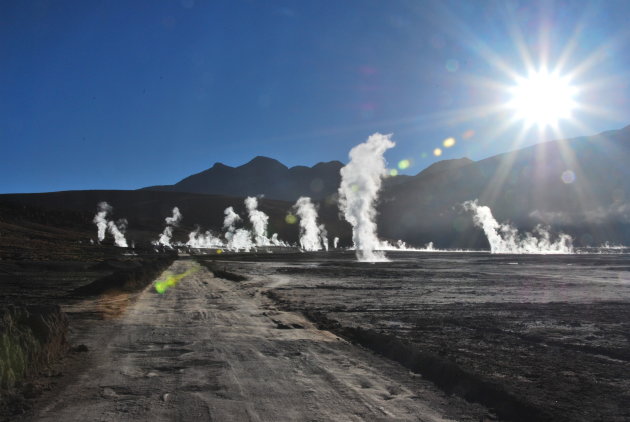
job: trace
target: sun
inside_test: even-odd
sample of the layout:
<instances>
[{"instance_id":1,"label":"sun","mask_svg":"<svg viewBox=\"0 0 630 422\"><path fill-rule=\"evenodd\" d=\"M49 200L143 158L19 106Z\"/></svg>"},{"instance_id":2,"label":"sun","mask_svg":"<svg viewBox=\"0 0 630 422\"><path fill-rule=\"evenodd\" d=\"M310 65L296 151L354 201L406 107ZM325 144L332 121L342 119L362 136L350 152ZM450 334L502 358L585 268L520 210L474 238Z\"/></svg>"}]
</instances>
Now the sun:
<instances>
[{"instance_id":1,"label":"sun","mask_svg":"<svg viewBox=\"0 0 630 422\"><path fill-rule=\"evenodd\" d=\"M575 96L577 92L576 87L572 86L568 76L561 76L556 73L549 73L545 71L539 71L530 74L527 78L520 77L516 78L516 85L510 89L511 99L507 104L508 108L513 109L515 113L515 119L524 121L527 126L536 125L540 128L549 127L557 127L559 120L572 118L572 113L576 106Z\"/></svg>"}]
</instances>

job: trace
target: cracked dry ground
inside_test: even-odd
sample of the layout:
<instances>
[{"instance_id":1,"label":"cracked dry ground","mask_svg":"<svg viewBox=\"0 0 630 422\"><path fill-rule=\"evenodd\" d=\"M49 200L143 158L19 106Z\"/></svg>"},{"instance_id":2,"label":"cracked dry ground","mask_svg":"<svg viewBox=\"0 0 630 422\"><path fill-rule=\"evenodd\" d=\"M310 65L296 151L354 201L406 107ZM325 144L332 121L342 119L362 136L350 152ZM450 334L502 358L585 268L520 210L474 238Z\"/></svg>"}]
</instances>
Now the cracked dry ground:
<instances>
[{"instance_id":1,"label":"cracked dry ground","mask_svg":"<svg viewBox=\"0 0 630 422\"><path fill-rule=\"evenodd\" d=\"M180 259L168 269L173 273L182 273L192 268L198 269L163 294L157 294L151 285L121 315L104 321L87 321L71 340L76 344L85 343L89 349L83 363L63 377L54 390L45 394L21 420L54 421L83 421L250 420L259 421L322 420L362 420L477 421L487 413L481 406L468 403L454 396L448 397L428 382L398 365L315 327L298 314L278 311L260 292L266 282L250 283L254 287L243 289L233 282L213 277L212 273L192 260Z\"/></svg>"}]
</instances>

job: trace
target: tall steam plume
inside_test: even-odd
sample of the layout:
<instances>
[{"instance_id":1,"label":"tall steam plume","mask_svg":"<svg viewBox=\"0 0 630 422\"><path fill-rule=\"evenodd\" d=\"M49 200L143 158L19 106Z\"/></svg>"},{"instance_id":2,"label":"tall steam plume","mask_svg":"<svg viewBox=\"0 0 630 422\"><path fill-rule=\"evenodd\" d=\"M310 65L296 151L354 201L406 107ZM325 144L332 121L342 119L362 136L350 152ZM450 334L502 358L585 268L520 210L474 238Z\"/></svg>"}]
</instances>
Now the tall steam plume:
<instances>
[{"instance_id":1,"label":"tall steam plume","mask_svg":"<svg viewBox=\"0 0 630 422\"><path fill-rule=\"evenodd\" d=\"M177 227L182 219L182 215L179 210L178 207L174 207L172 211L172 217L165 217L166 226L163 232L162 232L158 241L159 245L171 247L171 239L173 232L173 228Z\"/></svg>"},{"instance_id":2,"label":"tall steam plume","mask_svg":"<svg viewBox=\"0 0 630 422\"><path fill-rule=\"evenodd\" d=\"M320 228L317 223L317 210L309 197L300 197L296 202L293 207L300 218L300 235L299 242L302 249L306 251L317 251L322 249L320 242Z\"/></svg>"},{"instance_id":3,"label":"tall steam plume","mask_svg":"<svg viewBox=\"0 0 630 422\"><path fill-rule=\"evenodd\" d=\"M517 229L509 224L499 224L493 216L490 207L479 205L477 200L464 202L463 206L465 210L473 212L473 220L475 225L483 229L491 248L491 253L520 254L549 254L553 253L562 254L569 254L573 253L573 248L571 236L561 233L556 241L552 243L549 231L541 225L536 226L534 230L534 234L526 232L524 235L520 235Z\"/></svg>"},{"instance_id":4,"label":"tall steam plume","mask_svg":"<svg viewBox=\"0 0 630 422\"><path fill-rule=\"evenodd\" d=\"M320 236L321 242L325 250L327 251L329 250L328 235L327 231L323 223L319 227Z\"/></svg>"},{"instance_id":5,"label":"tall steam plume","mask_svg":"<svg viewBox=\"0 0 630 422\"><path fill-rule=\"evenodd\" d=\"M382 252L375 251L380 243L377 236L377 227L375 222L376 212L375 205L382 182L382 178L386 172L386 165L383 155L386 150L395 146L394 142L390 140L391 135L383 135L378 132L369 137L367 141L356 146L349 152L350 162L341 169L341 184L339 189L340 201L340 208L346 220L353 226L353 241L358 261L387 261Z\"/></svg>"},{"instance_id":6,"label":"tall steam plume","mask_svg":"<svg viewBox=\"0 0 630 422\"><path fill-rule=\"evenodd\" d=\"M112 221L108 221L107 226L109 232L114 238L115 245L119 247L128 247L128 244L124 234L126 230L128 223L126 219L122 218L115 222Z\"/></svg>"},{"instance_id":7,"label":"tall steam plume","mask_svg":"<svg viewBox=\"0 0 630 422\"><path fill-rule=\"evenodd\" d=\"M93 220L97 227L97 236L100 243L105 239L106 232L109 231L114 238L115 245L119 247L128 247L128 244L124 234L128 223L126 219L120 219L116 222L107 220L107 215L112 212L113 208L106 202L104 201L97 204L97 212Z\"/></svg>"},{"instance_id":8,"label":"tall steam plume","mask_svg":"<svg viewBox=\"0 0 630 422\"><path fill-rule=\"evenodd\" d=\"M269 217L263 212L257 209L258 202L256 197L247 197L245 200L245 204L248 211L249 218L253 228L253 236L257 246L268 246L272 244L267 236L267 229Z\"/></svg>"},{"instance_id":9,"label":"tall steam plume","mask_svg":"<svg viewBox=\"0 0 630 422\"><path fill-rule=\"evenodd\" d=\"M231 250L237 251L242 249L248 253L253 247L253 243L251 239L251 233L245 229L236 229L236 222L241 221L241 217L234 211L233 207L227 207L224 212L225 216L223 226L226 231L225 236L227 242L226 247Z\"/></svg>"},{"instance_id":10,"label":"tall steam plume","mask_svg":"<svg viewBox=\"0 0 630 422\"><path fill-rule=\"evenodd\" d=\"M107 202L103 201L98 204L97 207L98 211L93 220L97 227L97 233L98 241L101 242L104 240L107 228L107 216L112 210L112 208Z\"/></svg>"}]
</instances>

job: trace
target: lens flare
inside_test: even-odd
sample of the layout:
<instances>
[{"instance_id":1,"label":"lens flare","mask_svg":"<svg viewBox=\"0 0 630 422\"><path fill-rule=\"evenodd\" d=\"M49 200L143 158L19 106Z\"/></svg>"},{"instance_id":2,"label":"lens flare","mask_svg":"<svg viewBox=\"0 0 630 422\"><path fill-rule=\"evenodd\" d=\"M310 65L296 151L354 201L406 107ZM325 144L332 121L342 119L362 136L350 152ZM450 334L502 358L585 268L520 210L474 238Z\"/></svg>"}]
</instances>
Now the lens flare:
<instances>
[{"instance_id":1,"label":"lens flare","mask_svg":"<svg viewBox=\"0 0 630 422\"><path fill-rule=\"evenodd\" d=\"M576 177L574 172L570 170L567 170L563 172L561 176L562 181L566 184L570 184L574 182Z\"/></svg>"},{"instance_id":2,"label":"lens flare","mask_svg":"<svg viewBox=\"0 0 630 422\"><path fill-rule=\"evenodd\" d=\"M166 292L170 288L175 286L185 277L198 271L198 268L193 268L183 273L175 275L169 275L165 280L159 281L154 284L155 289L157 293L162 294Z\"/></svg>"},{"instance_id":3,"label":"lens flare","mask_svg":"<svg viewBox=\"0 0 630 422\"><path fill-rule=\"evenodd\" d=\"M442 151L441 148L435 148L433 152L433 154L437 157L441 156L442 155Z\"/></svg>"},{"instance_id":4,"label":"lens flare","mask_svg":"<svg viewBox=\"0 0 630 422\"><path fill-rule=\"evenodd\" d=\"M459 63L457 60L453 59L448 59L445 66L448 72L456 72L459 68Z\"/></svg>"},{"instance_id":5,"label":"lens flare","mask_svg":"<svg viewBox=\"0 0 630 422\"><path fill-rule=\"evenodd\" d=\"M406 159L404 159L400 161L399 160L398 167L400 170L404 170L410 167L411 165L411 164L410 160Z\"/></svg>"},{"instance_id":6,"label":"lens flare","mask_svg":"<svg viewBox=\"0 0 630 422\"><path fill-rule=\"evenodd\" d=\"M475 135L475 131L471 129L469 129L462 134L462 138L465 139L469 139L471 138Z\"/></svg>"},{"instance_id":7,"label":"lens flare","mask_svg":"<svg viewBox=\"0 0 630 422\"><path fill-rule=\"evenodd\" d=\"M443 141L443 145L445 148L449 148L455 145L456 141L455 138L451 137L449 137Z\"/></svg>"}]
</instances>

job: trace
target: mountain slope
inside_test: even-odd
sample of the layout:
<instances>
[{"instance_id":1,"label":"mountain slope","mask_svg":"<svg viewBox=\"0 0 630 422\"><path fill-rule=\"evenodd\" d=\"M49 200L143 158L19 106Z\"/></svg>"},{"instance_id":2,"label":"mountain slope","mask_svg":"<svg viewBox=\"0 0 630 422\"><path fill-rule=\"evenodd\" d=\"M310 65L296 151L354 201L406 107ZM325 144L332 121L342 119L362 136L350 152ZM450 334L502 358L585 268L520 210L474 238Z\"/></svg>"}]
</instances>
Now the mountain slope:
<instances>
[{"instance_id":1,"label":"mountain slope","mask_svg":"<svg viewBox=\"0 0 630 422\"><path fill-rule=\"evenodd\" d=\"M187 242L189 233L198 226L204 231L211 230L217 234L221 234L225 208L232 206L242 219L238 227L251 228L243 199L228 196L142 190L130 191L104 190L92 190L88 191L69 191L29 194L8 194L0 195L0 222L6 220L6 216L2 213L3 205L12 209L19 209L19 205L26 205L25 212L31 212L29 207L38 207L47 212L41 211L36 222L60 227L64 225L78 225L90 234L91 239L96 239L96 229L91 220L96 212L98 202L107 201L113 208L113 213L107 218L115 220L122 218L128 219L127 239L138 244L145 244L158 239L160 233L165 227L165 218L171 215L172 208L177 206L183 216L180 226L174 229L174 240ZM299 229L298 224L288 224L284 219L294 203L260 198L258 208L269 216L268 234L278 233L280 239L294 243L298 241ZM323 203L320 207L320 214L328 229L336 236L343 237L345 245L350 240L350 226L338 219L338 211L335 203ZM59 215L66 216L65 221Z\"/></svg>"},{"instance_id":2,"label":"mountain slope","mask_svg":"<svg viewBox=\"0 0 630 422\"><path fill-rule=\"evenodd\" d=\"M483 248L488 246L484 234L473 225L472 216L460 207L464 201L478 199L480 204L490 206L497 221L512 221L521 231L530 230L538 224L551 225L554 232L563 231L574 236L576 245L596 245L606 242L630 244L630 165L630 127L587 137L546 142L476 162L467 159L447 160L436 163L414 176L386 178L378 206L378 229L380 237L391 240L401 239L413 245L422 245L431 241L441 247ZM85 191L16 195L0 195L0 202L24 203L53 210L70 210L93 213L98 202L105 200L115 207L115 218L126 217L133 235L142 240L155 240L172 208L177 205L185 216L182 226L176 233L182 241L195 224L220 232L225 207L232 206L246 219L242 196L265 194L259 207L270 216L269 233L279 232L280 238L294 242L298 235L298 228L285 222L284 218L291 209L294 199L303 195L319 199L321 221L327 226L329 238L340 237L342 246L350 243L349 225L340 220L335 197L339 181L340 162L321 163L311 168L300 166L290 169L275 160L258 157L244 165L234 168L219 164L201 173L191 176L172 186L134 191ZM225 195L211 195L186 192L216 189ZM277 196L286 197L288 201L273 200Z\"/></svg>"},{"instance_id":3,"label":"mountain slope","mask_svg":"<svg viewBox=\"0 0 630 422\"><path fill-rule=\"evenodd\" d=\"M415 243L436 242L443 245L469 247L477 246L483 237L478 229L472 229L472 217L464 212L459 205L466 200L479 199L481 204L490 206L497 221L511 220L520 228L530 230L537 224L546 224L574 235L579 244L596 244L606 241L630 243L630 166L630 126L620 130L606 132L595 136L547 142L436 172L425 170L405 183L385 190L382 195L378 229L386 236Z\"/></svg>"},{"instance_id":4,"label":"mountain slope","mask_svg":"<svg viewBox=\"0 0 630 422\"><path fill-rule=\"evenodd\" d=\"M281 200L294 201L300 196L308 196L317 200L326 198L331 195L336 193L340 182L340 175L339 171L343 166L342 162L336 161L320 163L312 167L300 166L289 168L278 161L267 157L257 156L246 164L236 167L227 166L221 163L214 164L211 168L188 177L173 185L148 187L144 190L153 190L226 195L239 197L248 196L263 195L268 198Z\"/></svg>"}]
</instances>

